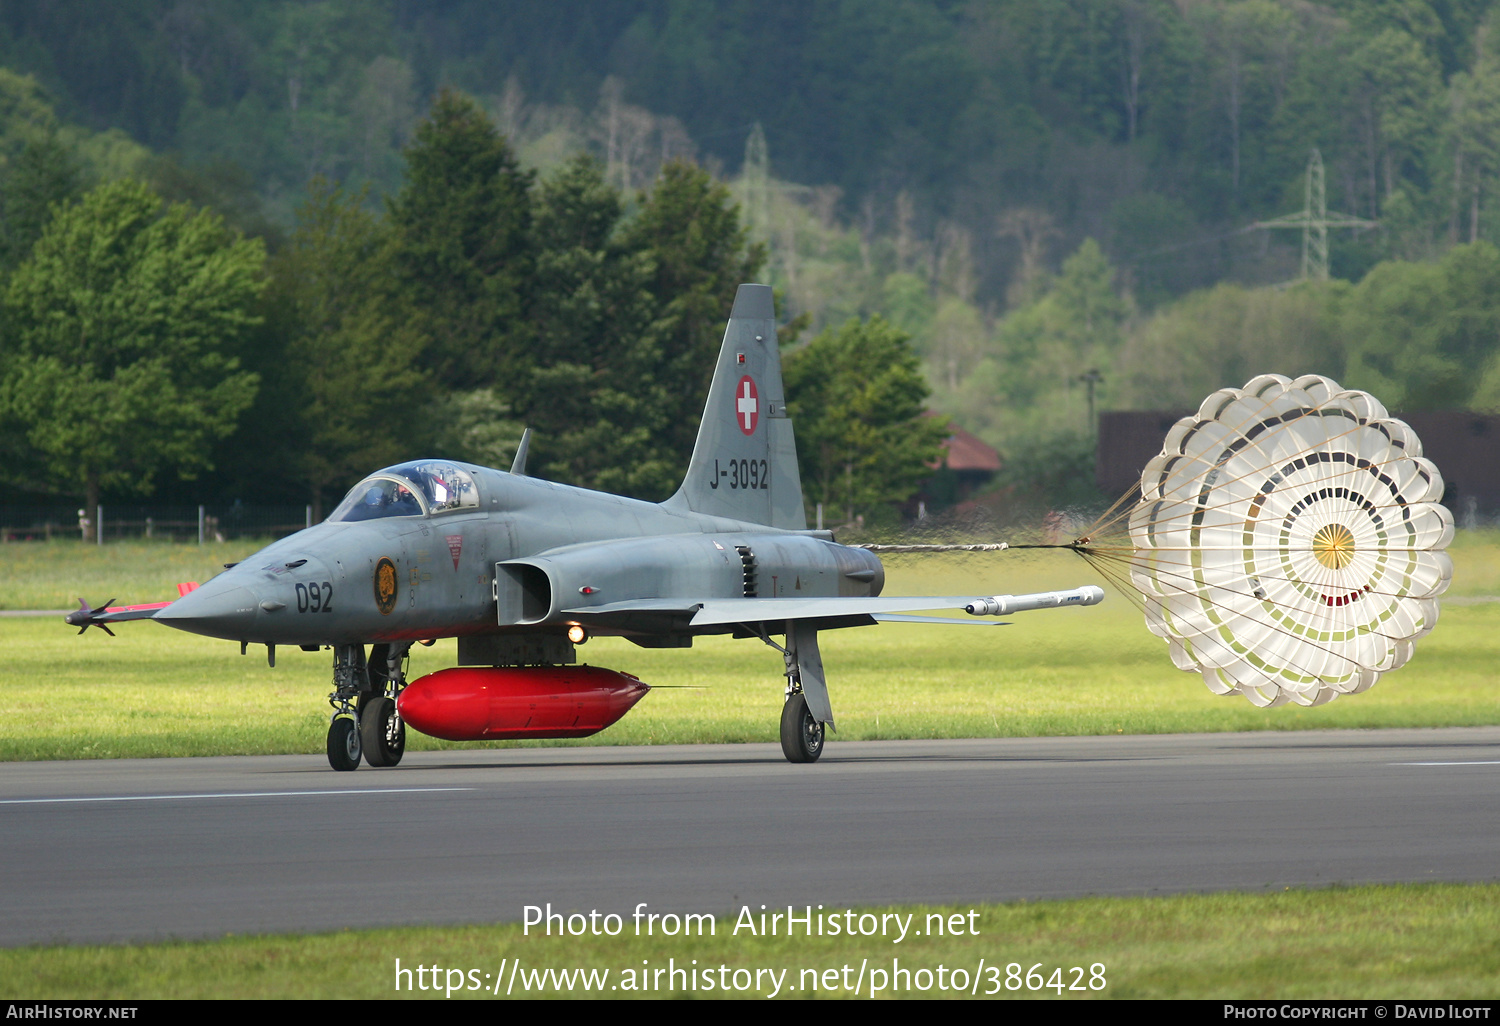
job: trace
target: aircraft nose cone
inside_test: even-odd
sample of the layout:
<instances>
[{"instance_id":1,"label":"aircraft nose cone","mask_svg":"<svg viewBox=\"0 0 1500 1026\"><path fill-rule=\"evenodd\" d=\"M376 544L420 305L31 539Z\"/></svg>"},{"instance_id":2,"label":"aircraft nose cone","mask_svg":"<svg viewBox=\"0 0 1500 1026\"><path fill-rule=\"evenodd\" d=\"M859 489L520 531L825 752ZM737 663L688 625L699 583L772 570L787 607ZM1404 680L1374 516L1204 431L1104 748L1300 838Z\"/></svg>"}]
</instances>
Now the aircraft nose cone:
<instances>
[{"instance_id":1,"label":"aircraft nose cone","mask_svg":"<svg viewBox=\"0 0 1500 1026\"><path fill-rule=\"evenodd\" d=\"M229 583L217 586L211 581L158 612L153 619L184 631L230 640L244 640L250 637L260 605L260 599L250 588Z\"/></svg>"}]
</instances>

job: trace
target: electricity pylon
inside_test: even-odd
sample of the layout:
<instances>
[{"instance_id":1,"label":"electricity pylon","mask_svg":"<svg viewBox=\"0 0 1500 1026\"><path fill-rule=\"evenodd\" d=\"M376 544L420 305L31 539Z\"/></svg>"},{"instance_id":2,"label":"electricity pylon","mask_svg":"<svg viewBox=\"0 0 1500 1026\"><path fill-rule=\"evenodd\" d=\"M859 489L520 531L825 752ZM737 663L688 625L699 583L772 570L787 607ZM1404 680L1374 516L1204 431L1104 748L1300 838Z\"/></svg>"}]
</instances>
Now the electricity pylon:
<instances>
[{"instance_id":1,"label":"electricity pylon","mask_svg":"<svg viewBox=\"0 0 1500 1026\"><path fill-rule=\"evenodd\" d=\"M1256 222L1252 227L1267 229L1300 228L1303 232L1302 245L1301 279L1327 280L1329 276L1329 264L1327 234L1328 228L1371 228L1377 226L1377 222L1335 212L1330 214L1326 207L1324 168L1319 150L1315 147L1311 152L1306 175L1304 211L1266 221Z\"/></svg>"}]
</instances>

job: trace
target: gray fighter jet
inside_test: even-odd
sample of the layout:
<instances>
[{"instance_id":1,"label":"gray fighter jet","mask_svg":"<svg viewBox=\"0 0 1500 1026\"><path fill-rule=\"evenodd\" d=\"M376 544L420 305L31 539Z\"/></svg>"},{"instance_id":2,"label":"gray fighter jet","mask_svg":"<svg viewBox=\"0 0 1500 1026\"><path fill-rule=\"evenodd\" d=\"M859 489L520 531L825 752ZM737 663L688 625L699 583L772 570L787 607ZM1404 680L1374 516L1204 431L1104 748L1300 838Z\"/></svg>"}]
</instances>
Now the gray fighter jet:
<instances>
[{"instance_id":1,"label":"gray fighter jet","mask_svg":"<svg viewBox=\"0 0 1500 1026\"><path fill-rule=\"evenodd\" d=\"M591 636L621 636L646 648L688 648L700 634L759 639L782 653L787 677L780 742L792 762L817 761L834 719L818 646L818 631L898 620L994 625L995 621L911 616L910 611L961 607L978 616L1101 601L1097 587L1022 596L881 597L885 570L873 552L836 543L830 531L807 529L792 427L785 406L771 288L747 283L738 289L686 478L675 495L660 505L527 477L525 436L509 473L443 459L421 459L378 471L356 485L325 522L277 541L168 605L82 608L66 619L80 629L146 617L188 632L266 647L273 667L277 645L334 651L328 755L334 770L396 765L404 750L406 726L453 740L587 736L617 721L649 688L631 675L576 664L576 646ZM412 643L456 636L459 666L408 682L403 669Z\"/></svg>"}]
</instances>

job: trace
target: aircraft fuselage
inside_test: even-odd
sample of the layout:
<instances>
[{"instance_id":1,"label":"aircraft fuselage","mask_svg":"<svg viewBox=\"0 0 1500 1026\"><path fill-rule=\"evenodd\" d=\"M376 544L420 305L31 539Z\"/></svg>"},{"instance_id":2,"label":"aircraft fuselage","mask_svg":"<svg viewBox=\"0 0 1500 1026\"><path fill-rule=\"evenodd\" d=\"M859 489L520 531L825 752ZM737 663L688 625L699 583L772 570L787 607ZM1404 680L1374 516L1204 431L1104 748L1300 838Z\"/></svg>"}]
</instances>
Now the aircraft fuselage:
<instances>
[{"instance_id":1,"label":"aircraft fuselage","mask_svg":"<svg viewBox=\"0 0 1500 1026\"><path fill-rule=\"evenodd\" d=\"M310 646L395 642L442 637L565 629L569 624L591 620L579 611L623 601L688 594L708 598L878 596L884 572L874 554L834 543L827 532L785 531L465 464L453 464L472 475L478 495L477 509L318 524L265 547L155 615L155 619L182 630L244 643ZM667 617L641 617L625 629L591 626L591 632L636 635L680 633Z\"/></svg>"}]
</instances>

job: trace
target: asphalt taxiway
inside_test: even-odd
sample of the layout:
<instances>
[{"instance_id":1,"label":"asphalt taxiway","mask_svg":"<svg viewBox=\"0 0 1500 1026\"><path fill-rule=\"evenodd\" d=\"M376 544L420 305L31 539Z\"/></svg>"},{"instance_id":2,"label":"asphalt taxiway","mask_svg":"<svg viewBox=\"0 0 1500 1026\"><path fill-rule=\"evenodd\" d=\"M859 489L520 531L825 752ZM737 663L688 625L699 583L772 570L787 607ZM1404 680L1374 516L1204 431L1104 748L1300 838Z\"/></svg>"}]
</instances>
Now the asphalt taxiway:
<instances>
[{"instance_id":1,"label":"asphalt taxiway","mask_svg":"<svg viewBox=\"0 0 1500 1026\"><path fill-rule=\"evenodd\" d=\"M134 940L412 924L520 920L524 904L627 914L643 901L654 911L731 912L744 904L849 906L1413 881L1500 880L1500 727L1478 728L896 742L832 743L816 766L789 766L775 745L497 750L409 754L399 768L336 774L319 755L0 764L0 945Z\"/></svg>"}]
</instances>

